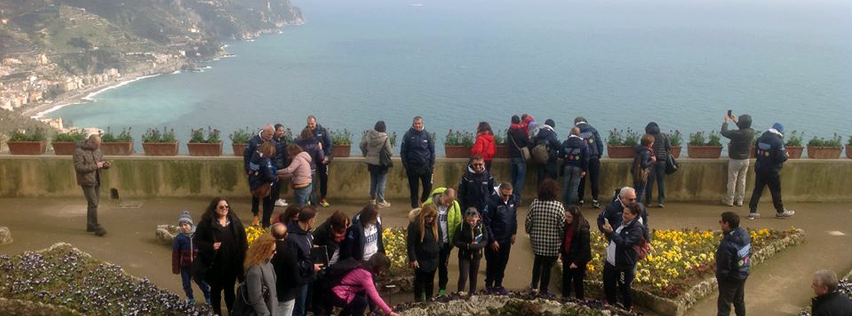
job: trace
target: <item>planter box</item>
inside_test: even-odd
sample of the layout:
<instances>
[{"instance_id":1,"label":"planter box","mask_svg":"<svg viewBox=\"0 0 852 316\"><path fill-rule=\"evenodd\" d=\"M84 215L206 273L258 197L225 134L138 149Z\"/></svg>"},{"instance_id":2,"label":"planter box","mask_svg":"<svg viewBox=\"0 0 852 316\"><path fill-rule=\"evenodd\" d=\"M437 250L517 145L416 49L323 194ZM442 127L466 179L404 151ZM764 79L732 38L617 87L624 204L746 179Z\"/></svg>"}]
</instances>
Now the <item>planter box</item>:
<instances>
[{"instance_id":1,"label":"planter box","mask_svg":"<svg viewBox=\"0 0 852 316\"><path fill-rule=\"evenodd\" d=\"M835 148L831 147L819 147L807 146L808 152L808 157L812 159L839 159L841 153L843 149L842 147Z\"/></svg>"},{"instance_id":2,"label":"planter box","mask_svg":"<svg viewBox=\"0 0 852 316\"><path fill-rule=\"evenodd\" d=\"M509 158L509 146L503 145L498 145L497 144L494 158Z\"/></svg>"},{"instance_id":3,"label":"planter box","mask_svg":"<svg viewBox=\"0 0 852 316\"><path fill-rule=\"evenodd\" d=\"M803 153L804 149L804 147L800 146L787 146L786 149L788 154L788 158L791 159L800 159Z\"/></svg>"},{"instance_id":4,"label":"planter box","mask_svg":"<svg viewBox=\"0 0 852 316\"><path fill-rule=\"evenodd\" d=\"M636 148L632 146L615 146L607 145L607 154L609 158L633 158L635 155Z\"/></svg>"},{"instance_id":5,"label":"planter box","mask_svg":"<svg viewBox=\"0 0 852 316\"><path fill-rule=\"evenodd\" d=\"M54 142L51 144L55 154L58 155L73 155L76 148L76 143L74 142Z\"/></svg>"},{"instance_id":6,"label":"planter box","mask_svg":"<svg viewBox=\"0 0 852 316\"><path fill-rule=\"evenodd\" d=\"M101 146L102 153L105 155L131 155L133 152L133 148L134 142L103 142Z\"/></svg>"},{"instance_id":7,"label":"planter box","mask_svg":"<svg viewBox=\"0 0 852 316\"><path fill-rule=\"evenodd\" d=\"M332 148L332 157L350 157L351 151L351 145L334 145Z\"/></svg>"},{"instance_id":8,"label":"planter box","mask_svg":"<svg viewBox=\"0 0 852 316\"><path fill-rule=\"evenodd\" d=\"M220 156L222 153L222 141L217 143L187 143L188 152L190 156Z\"/></svg>"},{"instance_id":9,"label":"planter box","mask_svg":"<svg viewBox=\"0 0 852 316\"><path fill-rule=\"evenodd\" d=\"M680 155L682 150L682 146L673 146L670 151L671 155L675 158L680 158Z\"/></svg>"},{"instance_id":10,"label":"planter box","mask_svg":"<svg viewBox=\"0 0 852 316\"><path fill-rule=\"evenodd\" d=\"M852 159L852 145L846 145L846 154L847 158Z\"/></svg>"},{"instance_id":11,"label":"planter box","mask_svg":"<svg viewBox=\"0 0 852 316\"><path fill-rule=\"evenodd\" d=\"M445 145L445 156L448 158L469 158L470 156L470 149L469 147L461 146L449 146Z\"/></svg>"},{"instance_id":12,"label":"planter box","mask_svg":"<svg viewBox=\"0 0 852 316\"><path fill-rule=\"evenodd\" d=\"M173 156L177 155L178 149L178 143L177 141L173 143L143 143L143 149L146 156Z\"/></svg>"},{"instance_id":13,"label":"planter box","mask_svg":"<svg viewBox=\"0 0 852 316\"><path fill-rule=\"evenodd\" d=\"M7 142L8 147L11 154L16 155L40 155L45 153L46 149L46 141L24 141L22 142Z\"/></svg>"},{"instance_id":14,"label":"planter box","mask_svg":"<svg viewBox=\"0 0 852 316\"><path fill-rule=\"evenodd\" d=\"M238 156L241 157L244 155L244 151L246 150L247 146L247 144L232 144L232 148L234 156Z\"/></svg>"},{"instance_id":15,"label":"planter box","mask_svg":"<svg viewBox=\"0 0 852 316\"><path fill-rule=\"evenodd\" d=\"M687 149L689 158L718 158L721 156L722 146L698 146L688 145Z\"/></svg>"}]
</instances>

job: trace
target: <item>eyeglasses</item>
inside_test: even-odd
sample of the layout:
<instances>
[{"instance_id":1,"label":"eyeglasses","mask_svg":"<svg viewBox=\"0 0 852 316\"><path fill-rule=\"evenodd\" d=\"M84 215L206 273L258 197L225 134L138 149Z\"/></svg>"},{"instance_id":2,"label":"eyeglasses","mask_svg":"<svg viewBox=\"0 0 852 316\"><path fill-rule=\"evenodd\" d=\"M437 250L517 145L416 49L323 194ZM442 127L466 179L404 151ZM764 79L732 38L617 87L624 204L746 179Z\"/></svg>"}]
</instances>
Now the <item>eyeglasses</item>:
<instances>
[{"instance_id":1,"label":"eyeglasses","mask_svg":"<svg viewBox=\"0 0 852 316\"><path fill-rule=\"evenodd\" d=\"M226 210L230 208L228 205L223 205L225 206L218 206L218 209L221 210Z\"/></svg>"}]
</instances>

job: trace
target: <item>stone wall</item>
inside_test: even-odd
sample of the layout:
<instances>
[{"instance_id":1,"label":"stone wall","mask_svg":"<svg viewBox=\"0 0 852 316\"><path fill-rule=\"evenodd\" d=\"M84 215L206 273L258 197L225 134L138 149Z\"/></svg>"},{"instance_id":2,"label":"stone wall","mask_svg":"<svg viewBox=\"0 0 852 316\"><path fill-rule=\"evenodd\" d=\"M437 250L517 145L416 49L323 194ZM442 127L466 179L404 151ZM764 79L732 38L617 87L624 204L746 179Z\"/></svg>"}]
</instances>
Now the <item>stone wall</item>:
<instances>
[{"instance_id":1,"label":"stone wall","mask_svg":"<svg viewBox=\"0 0 852 316\"><path fill-rule=\"evenodd\" d=\"M136 155L108 157L114 166L102 173L102 194L108 198L111 189L116 189L121 197L172 197L205 196L249 197L248 186L240 157L227 156L217 157L150 157ZM15 156L3 155L0 161L0 197L78 197L82 194L77 186L70 156ZM852 159L827 160L789 160L782 171L782 188L785 201L852 202ZM681 166L679 171L667 177L667 201L720 201L725 194L727 159L685 159L679 160ZM369 190L369 174L362 158L335 158L331 166L329 194L330 199L367 199ZM629 173L631 159L602 159L601 198L607 201L615 189L625 185L632 185ZM442 159L437 160L433 181L436 186L456 186L466 168L467 159ZM386 196L390 199L408 199L408 181L398 159L389 174ZM508 160L496 159L491 170L499 182L510 178ZM523 195L528 199L534 197L537 172L535 166L529 166ZM750 197L755 172L749 170L746 198Z\"/></svg>"}]
</instances>

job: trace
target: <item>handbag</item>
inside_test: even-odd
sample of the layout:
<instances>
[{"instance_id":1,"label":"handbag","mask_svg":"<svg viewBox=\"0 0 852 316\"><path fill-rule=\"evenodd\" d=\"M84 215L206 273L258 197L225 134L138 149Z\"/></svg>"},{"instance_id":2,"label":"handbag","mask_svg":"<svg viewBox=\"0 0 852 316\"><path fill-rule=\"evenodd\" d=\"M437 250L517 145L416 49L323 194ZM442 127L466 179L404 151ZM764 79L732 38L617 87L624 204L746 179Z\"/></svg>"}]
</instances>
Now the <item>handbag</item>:
<instances>
[{"instance_id":1,"label":"handbag","mask_svg":"<svg viewBox=\"0 0 852 316\"><path fill-rule=\"evenodd\" d=\"M380 148L379 158L380 162L381 165L389 168L393 167L393 162L389 153L389 151L384 150L383 146L381 150Z\"/></svg>"},{"instance_id":2,"label":"handbag","mask_svg":"<svg viewBox=\"0 0 852 316\"><path fill-rule=\"evenodd\" d=\"M232 309L229 313L229 315L238 316L253 316L257 314L253 307L254 303L249 300L247 292L248 292L246 281L242 281L239 285L237 289L236 296ZM269 299L269 291L268 287L264 284L262 284L262 297L265 299ZM265 278L261 277L261 281Z\"/></svg>"},{"instance_id":3,"label":"handbag","mask_svg":"<svg viewBox=\"0 0 852 316\"><path fill-rule=\"evenodd\" d=\"M633 182L636 184L646 184L650 171L651 167L645 168L641 168L640 163L641 155L637 154L634 160L633 165L631 169L633 178Z\"/></svg>"},{"instance_id":4,"label":"handbag","mask_svg":"<svg viewBox=\"0 0 852 316\"><path fill-rule=\"evenodd\" d=\"M198 285L206 281L207 275L212 265L213 264L208 264L199 258L195 258L190 266L190 270L192 278Z\"/></svg>"},{"instance_id":5,"label":"handbag","mask_svg":"<svg viewBox=\"0 0 852 316\"><path fill-rule=\"evenodd\" d=\"M513 137L509 136L512 142L515 147L520 153L521 157L525 162L530 160L531 156L531 154L528 147L526 147L520 148L516 143Z\"/></svg>"},{"instance_id":6,"label":"handbag","mask_svg":"<svg viewBox=\"0 0 852 316\"><path fill-rule=\"evenodd\" d=\"M667 175L675 172L678 170L679 166L675 158L670 154L672 153L668 153L667 155L665 172Z\"/></svg>"},{"instance_id":7,"label":"handbag","mask_svg":"<svg viewBox=\"0 0 852 316\"><path fill-rule=\"evenodd\" d=\"M271 182L265 182L258 186L254 189L251 190L251 195L256 198L264 198L270 195L271 193Z\"/></svg>"},{"instance_id":8,"label":"handbag","mask_svg":"<svg viewBox=\"0 0 852 316\"><path fill-rule=\"evenodd\" d=\"M650 249L649 244L644 238L642 238L640 244L635 246L634 247L637 253L637 261L642 260L646 259L645 258L648 254Z\"/></svg>"}]
</instances>

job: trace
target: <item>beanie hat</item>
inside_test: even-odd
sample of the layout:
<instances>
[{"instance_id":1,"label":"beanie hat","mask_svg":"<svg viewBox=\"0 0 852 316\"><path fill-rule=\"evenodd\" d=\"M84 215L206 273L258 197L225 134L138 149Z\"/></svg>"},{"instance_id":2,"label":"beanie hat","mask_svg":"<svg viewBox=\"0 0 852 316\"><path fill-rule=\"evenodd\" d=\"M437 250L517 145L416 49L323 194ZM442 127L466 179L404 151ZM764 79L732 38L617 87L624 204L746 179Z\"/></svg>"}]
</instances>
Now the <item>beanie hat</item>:
<instances>
[{"instance_id":1,"label":"beanie hat","mask_svg":"<svg viewBox=\"0 0 852 316\"><path fill-rule=\"evenodd\" d=\"M587 122L587 120L582 116L577 116L574 120L574 124L576 124L582 122Z\"/></svg>"},{"instance_id":2,"label":"beanie hat","mask_svg":"<svg viewBox=\"0 0 852 316\"><path fill-rule=\"evenodd\" d=\"M545 121L545 125L547 125L553 128L555 128L555 123L552 119L548 119Z\"/></svg>"},{"instance_id":3,"label":"beanie hat","mask_svg":"<svg viewBox=\"0 0 852 316\"><path fill-rule=\"evenodd\" d=\"M784 128L782 124L778 122L777 122L772 125L772 129L774 129L780 133L783 133Z\"/></svg>"},{"instance_id":4,"label":"beanie hat","mask_svg":"<svg viewBox=\"0 0 852 316\"><path fill-rule=\"evenodd\" d=\"M192 217L189 212L190 211L184 210L182 210L180 215L178 219L178 225L180 225L184 223L188 223L190 226L194 226L193 219L192 221Z\"/></svg>"}]
</instances>

